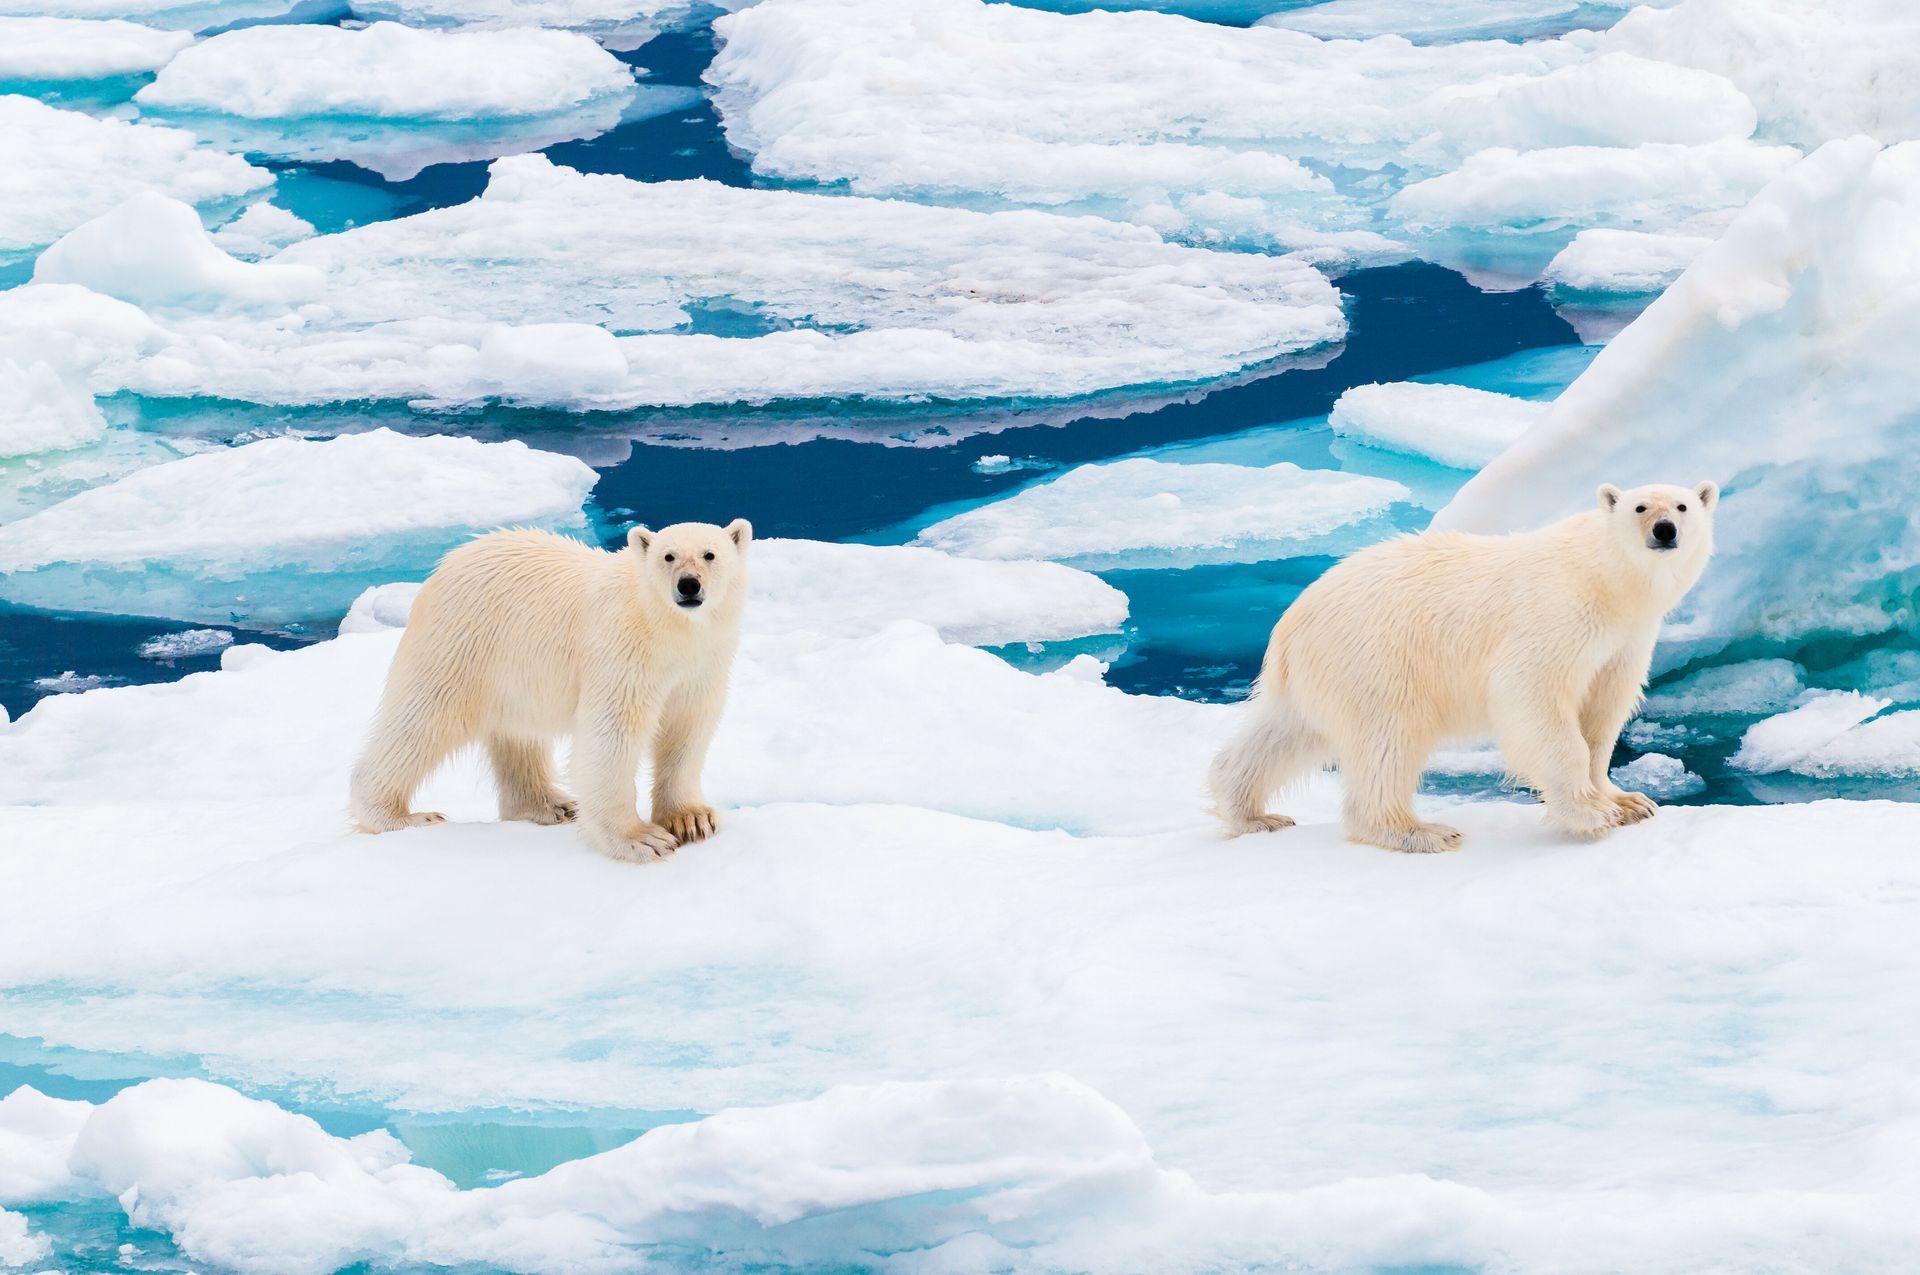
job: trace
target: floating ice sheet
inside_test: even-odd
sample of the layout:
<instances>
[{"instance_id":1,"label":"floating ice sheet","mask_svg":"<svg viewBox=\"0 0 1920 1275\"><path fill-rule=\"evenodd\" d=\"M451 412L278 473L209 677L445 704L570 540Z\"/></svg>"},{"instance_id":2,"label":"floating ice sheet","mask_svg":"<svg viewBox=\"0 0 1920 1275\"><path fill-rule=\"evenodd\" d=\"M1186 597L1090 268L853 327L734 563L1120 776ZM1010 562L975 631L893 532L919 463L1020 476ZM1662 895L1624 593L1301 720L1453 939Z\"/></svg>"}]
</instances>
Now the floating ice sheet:
<instances>
[{"instance_id":1,"label":"floating ice sheet","mask_svg":"<svg viewBox=\"0 0 1920 1275\"><path fill-rule=\"evenodd\" d=\"M1642 0L1328 0L1278 12L1261 20L1262 25L1280 26L1326 38L1364 38L1396 34L1422 44L1472 39L1523 39L1554 35L1581 28L1607 28ZM1676 0L1652 0L1656 8Z\"/></svg>"},{"instance_id":2,"label":"floating ice sheet","mask_svg":"<svg viewBox=\"0 0 1920 1275\"><path fill-rule=\"evenodd\" d=\"M1474 470L1487 463L1547 415L1548 404L1469 387L1433 383L1401 382L1358 386L1341 394L1328 419L1335 434L1375 447L1422 456L1454 469Z\"/></svg>"},{"instance_id":3,"label":"floating ice sheet","mask_svg":"<svg viewBox=\"0 0 1920 1275\"><path fill-rule=\"evenodd\" d=\"M280 404L398 398L454 404L492 400L580 409L845 397L878 399L1052 397L1217 377L1337 340L1345 331L1337 293L1318 272L1298 261L1169 245L1142 228L1031 212L984 214L886 201L731 188L703 181L644 184L613 176L586 176L530 155L496 162L485 196L468 204L297 242L264 265L320 271L322 298L281 317L244 310L162 316L167 338L157 351L118 363L107 383L156 396L211 396ZM692 333L694 312L718 305L741 315L742 336Z\"/></svg>"},{"instance_id":4,"label":"floating ice sheet","mask_svg":"<svg viewBox=\"0 0 1920 1275\"><path fill-rule=\"evenodd\" d=\"M1138 458L1085 466L934 524L919 534L922 543L954 553L994 559L1047 558L1100 567L1255 561L1337 551L1380 536L1388 509L1411 498L1407 489L1391 481L1282 463L1260 468L1215 463L1179 464Z\"/></svg>"},{"instance_id":5,"label":"floating ice sheet","mask_svg":"<svg viewBox=\"0 0 1920 1275\"><path fill-rule=\"evenodd\" d=\"M695 25L723 11L735 8L747 0L351 0L354 14L368 19L392 19L414 27L523 28L531 26L569 29L586 33L609 49L626 50L637 48L664 30Z\"/></svg>"},{"instance_id":6,"label":"floating ice sheet","mask_svg":"<svg viewBox=\"0 0 1920 1275\"><path fill-rule=\"evenodd\" d=\"M75 19L125 19L152 27L188 32L208 30L240 22L283 18L303 8L322 8L306 0L0 0L0 15L34 17L42 16Z\"/></svg>"},{"instance_id":7,"label":"floating ice sheet","mask_svg":"<svg viewBox=\"0 0 1920 1275\"><path fill-rule=\"evenodd\" d=\"M193 41L189 34L120 20L89 20L44 16L0 17L0 87L52 84L130 76L155 71Z\"/></svg>"}]
</instances>

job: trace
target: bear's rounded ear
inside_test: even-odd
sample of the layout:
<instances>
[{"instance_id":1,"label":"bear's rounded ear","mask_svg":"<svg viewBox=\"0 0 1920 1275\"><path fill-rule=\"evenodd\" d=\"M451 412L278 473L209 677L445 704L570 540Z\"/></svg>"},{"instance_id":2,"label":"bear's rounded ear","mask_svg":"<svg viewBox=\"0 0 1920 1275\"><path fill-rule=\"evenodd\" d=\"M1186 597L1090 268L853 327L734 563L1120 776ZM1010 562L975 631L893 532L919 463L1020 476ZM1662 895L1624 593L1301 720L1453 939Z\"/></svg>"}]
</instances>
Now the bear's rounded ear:
<instances>
[{"instance_id":1,"label":"bear's rounded ear","mask_svg":"<svg viewBox=\"0 0 1920 1275\"><path fill-rule=\"evenodd\" d=\"M1597 490L1597 505L1604 512L1611 512L1617 505L1623 493L1616 487L1611 484L1601 484Z\"/></svg>"},{"instance_id":2,"label":"bear's rounded ear","mask_svg":"<svg viewBox=\"0 0 1920 1275\"><path fill-rule=\"evenodd\" d=\"M1717 503L1721 491L1716 482L1706 481L1697 485L1695 491L1703 507L1711 510Z\"/></svg>"},{"instance_id":3,"label":"bear's rounded ear","mask_svg":"<svg viewBox=\"0 0 1920 1275\"><path fill-rule=\"evenodd\" d=\"M627 542L629 547L643 554L649 549L654 534L652 530L642 525L636 525L628 531Z\"/></svg>"},{"instance_id":4,"label":"bear's rounded ear","mask_svg":"<svg viewBox=\"0 0 1920 1275\"><path fill-rule=\"evenodd\" d=\"M739 549L744 550L751 541L752 537L752 528L750 523L744 518L734 520L724 529Z\"/></svg>"}]
</instances>

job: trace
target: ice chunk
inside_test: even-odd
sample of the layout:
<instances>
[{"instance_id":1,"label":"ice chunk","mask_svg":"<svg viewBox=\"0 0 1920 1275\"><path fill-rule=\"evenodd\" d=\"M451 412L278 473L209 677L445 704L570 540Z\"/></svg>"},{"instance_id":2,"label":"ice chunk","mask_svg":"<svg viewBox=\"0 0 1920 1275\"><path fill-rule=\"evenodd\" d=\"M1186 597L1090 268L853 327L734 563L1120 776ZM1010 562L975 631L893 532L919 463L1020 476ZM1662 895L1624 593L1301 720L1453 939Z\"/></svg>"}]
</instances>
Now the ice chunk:
<instances>
[{"instance_id":1,"label":"ice chunk","mask_svg":"<svg viewBox=\"0 0 1920 1275\"><path fill-rule=\"evenodd\" d=\"M1613 768L1610 776L1615 784L1629 791L1636 791L1661 801L1688 796L1705 789L1705 780L1688 770L1679 758L1659 753L1647 753L1622 766Z\"/></svg>"},{"instance_id":2,"label":"ice chunk","mask_svg":"<svg viewBox=\"0 0 1920 1275\"><path fill-rule=\"evenodd\" d=\"M136 653L143 658L159 661L172 661L209 655L223 650L233 643L233 634L215 629L194 629L159 635L141 644Z\"/></svg>"},{"instance_id":3,"label":"ice chunk","mask_svg":"<svg viewBox=\"0 0 1920 1275\"><path fill-rule=\"evenodd\" d=\"M324 286L321 272L309 266L238 262L213 242L192 207L157 192L142 192L116 208L72 230L41 253L34 270L34 283L75 284L152 309L209 308L221 305L286 307L318 298Z\"/></svg>"},{"instance_id":4,"label":"ice chunk","mask_svg":"<svg viewBox=\"0 0 1920 1275\"><path fill-rule=\"evenodd\" d=\"M1655 690L1647 696L1643 708L1648 715L1665 720L1703 716L1761 715L1775 712L1794 702L1805 690L1803 669L1790 661L1774 658L1704 668Z\"/></svg>"},{"instance_id":5,"label":"ice chunk","mask_svg":"<svg viewBox=\"0 0 1920 1275\"><path fill-rule=\"evenodd\" d=\"M1143 556L1189 563L1254 561L1334 550L1336 544L1362 543L1381 534L1381 519L1393 505L1411 499L1405 487L1385 480L1282 463L1262 468L1222 464L1176 464L1139 458L1082 466L1012 495L936 523L919 533L920 543L966 556L997 559L1040 558L1072 561L1082 565L1140 564Z\"/></svg>"},{"instance_id":6,"label":"ice chunk","mask_svg":"<svg viewBox=\"0 0 1920 1275\"><path fill-rule=\"evenodd\" d=\"M362 17L391 19L416 27L522 28L532 26L577 30L590 35L607 48L625 50L638 48L663 30L696 25L720 11L736 8L748 0L354 0L353 11Z\"/></svg>"},{"instance_id":7,"label":"ice chunk","mask_svg":"<svg viewBox=\"0 0 1920 1275\"><path fill-rule=\"evenodd\" d=\"M23 1084L0 1098L0 1203L21 1205L68 1195L72 1181L67 1164L73 1141L94 1109L89 1103L47 1097ZM9 1264L1 1256L0 1265Z\"/></svg>"},{"instance_id":8,"label":"ice chunk","mask_svg":"<svg viewBox=\"0 0 1920 1275\"><path fill-rule=\"evenodd\" d=\"M1407 239L1426 252L1458 252L1461 227L1502 234L1483 251L1525 258L1507 271L1525 281L1582 225L1663 227L1736 207L1796 153L1750 143L1754 107L1721 75L1571 40L1413 46L1398 37L1328 41L1273 25L1241 30L1154 13L1048 14L974 0L766 0L718 22L726 41L707 73L731 143L752 155L756 172L792 181L846 182L853 191L938 201L1043 206L1130 218L1194 241L1306 250L1323 259L1381 259Z\"/></svg>"},{"instance_id":9,"label":"ice chunk","mask_svg":"<svg viewBox=\"0 0 1920 1275\"><path fill-rule=\"evenodd\" d=\"M47 1238L31 1234L28 1217L0 1207L0 1266L21 1267L39 1263L52 1252L52 1244Z\"/></svg>"},{"instance_id":10,"label":"ice chunk","mask_svg":"<svg viewBox=\"0 0 1920 1275\"><path fill-rule=\"evenodd\" d=\"M1578 28L1609 25L1642 0L1328 0L1275 13L1260 20L1261 25L1280 26L1325 38L1364 38L1387 34L1399 35L1420 43L1493 38L1533 38L1557 34ZM1675 0L1654 0L1655 7Z\"/></svg>"},{"instance_id":11,"label":"ice chunk","mask_svg":"<svg viewBox=\"0 0 1920 1275\"><path fill-rule=\"evenodd\" d=\"M1890 701L1854 692L1814 693L1793 710L1760 721L1747 730L1729 764L1736 769L1760 773L1767 773L1794 768L1890 705Z\"/></svg>"},{"instance_id":12,"label":"ice chunk","mask_svg":"<svg viewBox=\"0 0 1920 1275\"><path fill-rule=\"evenodd\" d=\"M1474 530L1528 528L1591 506L1596 484L1718 480L1725 494L1716 518L1717 557L1675 617L1667 658L1699 656L1746 636L1789 641L1820 633L1879 633L1912 624L1914 589L1920 582L1920 531L1911 500L1920 475L1908 437L1920 422L1920 373L1906 351L1920 347L1920 256L1913 253L1910 229L1920 218L1920 143L1882 149L1866 138L1828 144L1770 185L1682 277L1615 339L1556 401L1548 417L1467 484L1435 524Z\"/></svg>"},{"instance_id":13,"label":"ice chunk","mask_svg":"<svg viewBox=\"0 0 1920 1275\"><path fill-rule=\"evenodd\" d=\"M271 175L236 156L199 147L191 134L175 129L96 118L11 95L0 97L0 167L13 176L0 191L0 261L47 243L142 191L157 191L207 210L233 203L272 184Z\"/></svg>"},{"instance_id":14,"label":"ice chunk","mask_svg":"<svg viewBox=\"0 0 1920 1275\"><path fill-rule=\"evenodd\" d=\"M1340 395L1328 420L1335 434L1373 446L1425 457L1452 468L1471 470L1484 465L1545 416L1549 405L1458 385L1401 382L1358 386Z\"/></svg>"},{"instance_id":15,"label":"ice chunk","mask_svg":"<svg viewBox=\"0 0 1920 1275\"><path fill-rule=\"evenodd\" d=\"M1650 294L1660 292L1670 285L1712 241L1700 236L1608 229L1583 230L1549 264L1542 277L1559 290L1577 293Z\"/></svg>"},{"instance_id":16,"label":"ice chunk","mask_svg":"<svg viewBox=\"0 0 1920 1275\"><path fill-rule=\"evenodd\" d=\"M149 347L160 331L136 308L78 287L57 285L23 287L0 291L0 397L8 406L0 421L0 459L80 447L101 437L106 422L90 391L87 378L105 361L130 359Z\"/></svg>"},{"instance_id":17,"label":"ice chunk","mask_svg":"<svg viewBox=\"0 0 1920 1275\"><path fill-rule=\"evenodd\" d=\"M105 430L105 420L85 386L45 359L26 361L0 355L0 400L8 406L0 422L0 459L77 447L98 438Z\"/></svg>"},{"instance_id":18,"label":"ice chunk","mask_svg":"<svg viewBox=\"0 0 1920 1275\"><path fill-rule=\"evenodd\" d=\"M14 17L0 16L0 84L37 84L100 79L140 74L156 70L193 41L186 32L160 30L139 23L116 20L87 20L45 16Z\"/></svg>"},{"instance_id":19,"label":"ice chunk","mask_svg":"<svg viewBox=\"0 0 1920 1275\"><path fill-rule=\"evenodd\" d=\"M1920 711L1911 709L1873 718L1817 744L1811 730L1802 741L1813 745L1792 758L1787 767L1795 772L1822 778L1865 776L1880 778L1920 776ZM1866 703L1886 703L1867 697ZM1847 716L1835 710L1837 720Z\"/></svg>"},{"instance_id":20,"label":"ice chunk","mask_svg":"<svg viewBox=\"0 0 1920 1275\"><path fill-rule=\"evenodd\" d=\"M168 317L165 349L119 366L117 385L155 396L203 395L282 404L403 398L462 404L493 399L578 409L859 396L881 399L1071 396L1112 388L1208 379L1333 341L1345 332L1337 294L1318 272L1295 260L1176 247L1137 227L1024 212L981 214L898 202L731 188L703 181L646 184L559 169L538 155L499 161L481 200L294 244L267 264L316 268L326 277L326 305L303 308L296 322L244 313ZM691 311L719 299L756 316L766 331L732 338L690 333ZM553 324L599 325L616 335L610 339Z\"/></svg>"},{"instance_id":21,"label":"ice chunk","mask_svg":"<svg viewBox=\"0 0 1920 1275\"><path fill-rule=\"evenodd\" d=\"M262 202L250 206L238 216L213 232L212 239L221 250L235 256L250 259L265 256L316 233L314 225L272 203Z\"/></svg>"},{"instance_id":22,"label":"ice chunk","mask_svg":"<svg viewBox=\"0 0 1920 1275\"><path fill-rule=\"evenodd\" d=\"M48 694L77 694L98 689L115 683L121 679L94 674L82 675L73 669L57 675L33 679L35 687Z\"/></svg>"},{"instance_id":23,"label":"ice chunk","mask_svg":"<svg viewBox=\"0 0 1920 1275\"><path fill-rule=\"evenodd\" d=\"M340 635L364 634L405 628L414 602L421 586L421 582L398 582L370 587L354 600L337 629Z\"/></svg>"},{"instance_id":24,"label":"ice chunk","mask_svg":"<svg viewBox=\"0 0 1920 1275\"><path fill-rule=\"evenodd\" d=\"M422 570L470 534L509 523L579 528L582 503L596 479L593 470L573 458L531 450L517 442L486 444L459 437L409 437L381 429L319 442L283 437L187 457L82 493L0 530L0 596L31 605L221 622L240 615L259 625L338 613L374 577Z\"/></svg>"}]
</instances>

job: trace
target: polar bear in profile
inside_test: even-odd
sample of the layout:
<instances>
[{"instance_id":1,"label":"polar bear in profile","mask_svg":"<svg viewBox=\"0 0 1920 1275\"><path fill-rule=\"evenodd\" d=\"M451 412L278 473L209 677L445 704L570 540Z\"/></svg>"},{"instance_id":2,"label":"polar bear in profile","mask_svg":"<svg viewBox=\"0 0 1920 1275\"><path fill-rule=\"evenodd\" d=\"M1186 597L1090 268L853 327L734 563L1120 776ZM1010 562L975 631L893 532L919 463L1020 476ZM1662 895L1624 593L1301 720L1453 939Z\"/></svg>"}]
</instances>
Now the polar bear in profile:
<instances>
[{"instance_id":1,"label":"polar bear in profile","mask_svg":"<svg viewBox=\"0 0 1920 1275\"><path fill-rule=\"evenodd\" d=\"M420 590L391 669L369 743L353 773L349 806L358 827L371 833L442 821L441 814L411 811L411 798L423 779L454 751L475 741L484 744L497 777L501 819L553 824L576 820L590 846L619 861L647 862L715 833L718 818L700 790L701 770L723 706L747 588L745 558L752 528L740 519L725 527L684 523L655 531L634 527L624 551L612 553L551 533L528 530L493 532L449 553ZM561 790L553 773L553 741L572 736L570 775L578 802ZM637 769L652 752L651 815L643 819L637 809Z\"/></svg>"},{"instance_id":2,"label":"polar bear in profile","mask_svg":"<svg viewBox=\"0 0 1920 1275\"><path fill-rule=\"evenodd\" d=\"M1655 484L1626 491L1601 485L1596 508L1538 530L1505 536L1433 533L1404 537L1365 549L1335 566L1303 592L1275 626L1243 728L1214 761L1209 779L1216 809L1230 835L1289 827L1294 820L1266 811L1271 794L1312 767L1335 762L1344 777L1344 827L1350 839L1408 853L1458 849L1460 832L1416 817L1412 802L1427 756L1441 742L1493 733L1512 773L1543 796L1550 820L1570 834L1593 838L1656 813L1654 801L1613 785L1608 770L1617 736L1640 702L1661 620L1699 580L1712 552L1717 486L1707 481L1691 488Z\"/></svg>"}]
</instances>

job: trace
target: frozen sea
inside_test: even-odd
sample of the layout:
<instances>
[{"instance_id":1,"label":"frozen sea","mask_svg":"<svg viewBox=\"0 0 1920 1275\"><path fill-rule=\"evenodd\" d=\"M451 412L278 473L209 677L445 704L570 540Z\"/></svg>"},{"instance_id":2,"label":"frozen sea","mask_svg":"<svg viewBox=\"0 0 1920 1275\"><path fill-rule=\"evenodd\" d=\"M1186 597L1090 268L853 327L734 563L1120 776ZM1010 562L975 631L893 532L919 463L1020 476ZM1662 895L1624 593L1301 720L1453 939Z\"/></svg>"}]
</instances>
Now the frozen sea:
<instances>
[{"instance_id":1,"label":"frozen sea","mask_svg":"<svg viewBox=\"0 0 1920 1275\"><path fill-rule=\"evenodd\" d=\"M1920 196L1908 13L1880 0L1848 0L1830 31L1789 0L1628 5L1550 0L1069 2L389 0L363 6L224 0L1 4L0 156L39 183L0 210L0 384L20 406L0 447L0 1008L0 1270L151 1271L1894 1271L1920 1264L1920 1040L1908 1022L1920 909L1920 547L1907 338L1920 334L1911 224ZM1285 606L1344 553L1432 522L1494 530L1581 508L1598 463L1622 481L1721 479L1730 495L1720 573L1666 633L1647 704L1615 752L1616 778L1678 809L1597 847L1555 841L1487 746L1438 755L1423 796L1469 832L1467 852L1416 863L1342 844L1331 776L1296 794L1297 833L1224 844L1207 824L1200 780ZM751 519L761 597L709 779L731 834L644 874L592 859L565 830L499 826L471 758L432 781L452 825L374 840L345 833L339 790L404 615L404 585L477 530L532 523L618 547L631 524ZM1811 87L1780 50L1803 49L1855 93Z\"/></svg>"}]
</instances>

